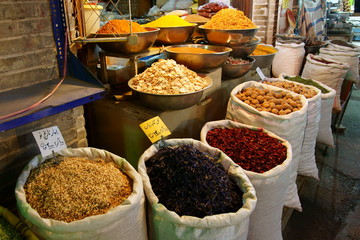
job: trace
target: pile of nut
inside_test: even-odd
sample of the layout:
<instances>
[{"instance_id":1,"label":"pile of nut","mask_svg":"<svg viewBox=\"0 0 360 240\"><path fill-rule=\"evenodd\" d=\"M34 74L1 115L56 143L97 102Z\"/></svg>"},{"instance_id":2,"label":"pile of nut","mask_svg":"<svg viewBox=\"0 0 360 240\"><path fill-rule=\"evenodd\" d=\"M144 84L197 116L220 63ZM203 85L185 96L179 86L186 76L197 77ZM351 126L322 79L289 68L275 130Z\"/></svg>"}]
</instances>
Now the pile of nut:
<instances>
[{"instance_id":1,"label":"pile of nut","mask_svg":"<svg viewBox=\"0 0 360 240\"><path fill-rule=\"evenodd\" d=\"M267 89L261 89L254 87L249 87L242 90L236 94L236 97L245 103L253 107L259 111L264 111L272 113L278 115L285 115L299 110L303 107L300 97L293 94L282 91L275 91Z\"/></svg>"},{"instance_id":2,"label":"pile of nut","mask_svg":"<svg viewBox=\"0 0 360 240\"><path fill-rule=\"evenodd\" d=\"M154 63L142 73L135 76L132 80L131 87L141 92L156 94L167 95L171 95L189 93L198 91L203 89L208 86L208 82L204 79L196 74L197 73L189 69L185 66L181 64L177 64L174 60L170 59L161 59Z\"/></svg>"},{"instance_id":3,"label":"pile of nut","mask_svg":"<svg viewBox=\"0 0 360 240\"><path fill-rule=\"evenodd\" d=\"M289 90L298 94L300 94L304 96L308 99L313 97L316 96L317 92L309 87L303 86L299 84L291 82L285 81L263 81L262 83L278 87Z\"/></svg>"}]
</instances>

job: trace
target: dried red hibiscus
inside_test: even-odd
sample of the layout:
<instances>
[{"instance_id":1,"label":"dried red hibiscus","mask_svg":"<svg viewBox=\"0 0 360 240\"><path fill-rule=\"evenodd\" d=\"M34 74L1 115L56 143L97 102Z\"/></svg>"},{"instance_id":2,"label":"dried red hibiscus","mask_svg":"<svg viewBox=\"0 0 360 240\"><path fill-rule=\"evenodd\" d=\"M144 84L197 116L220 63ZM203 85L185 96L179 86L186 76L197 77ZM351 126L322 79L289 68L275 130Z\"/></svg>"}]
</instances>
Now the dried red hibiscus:
<instances>
[{"instance_id":1,"label":"dried red hibiscus","mask_svg":"<svg viewBox=\"0 0 360 240\"><path fill-rule=\"evenodd\" d=\"M287 157L287 148L277 139L270 136L261 130L253 130L246 128L234 128L230 129L224 128L215 128L207 133L206 141L210 145L219 149L229 156L232 160L243 168L247 170L259 173L263 173L283 163Z\"/></svg>"}]
</instances>

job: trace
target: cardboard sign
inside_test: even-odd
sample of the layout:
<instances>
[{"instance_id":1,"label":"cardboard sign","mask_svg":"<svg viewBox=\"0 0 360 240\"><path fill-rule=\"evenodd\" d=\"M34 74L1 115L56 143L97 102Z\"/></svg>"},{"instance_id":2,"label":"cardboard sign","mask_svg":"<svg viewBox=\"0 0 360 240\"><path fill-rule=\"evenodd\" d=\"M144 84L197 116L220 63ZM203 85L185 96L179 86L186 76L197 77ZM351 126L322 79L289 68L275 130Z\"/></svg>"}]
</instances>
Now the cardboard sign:
<instances>
[{"instance_id":1,"label":"cardboard sign","mask_svg":"<svg viewBox=\"0 0 360 240\"><path fill-rule=\"evenodd\" d=\"M58 127L56 126L52 126L54 127L51 127L36 131L32 132L38 146L43 157L45 157L59 151L64 149L67 148L65 141Z\"/></svg>"},{"instance_id":2,"label":"cardboard sign","mask_svg":"<svg viewBox=\"0 0 360 240\"><path fill-rule=\"evenodd\" d=\"M152 143L156 142L162 138L163 137L165 137L171 134L171 133L169 130L160 118L160 117L157 116L140 124L141 129L143 130L146 135L150 140Z\"/></svg>"}]
</instances>

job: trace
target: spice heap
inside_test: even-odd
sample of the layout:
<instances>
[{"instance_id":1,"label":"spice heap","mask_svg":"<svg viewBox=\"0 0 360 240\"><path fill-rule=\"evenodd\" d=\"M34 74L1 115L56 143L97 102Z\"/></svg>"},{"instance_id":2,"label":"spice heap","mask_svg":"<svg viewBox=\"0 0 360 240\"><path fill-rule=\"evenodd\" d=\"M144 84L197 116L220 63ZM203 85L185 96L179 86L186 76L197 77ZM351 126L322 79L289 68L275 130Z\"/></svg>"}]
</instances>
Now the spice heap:
<instances>
[{"instance_id":1,"label":"spice heap","mask_svg":"<svg viewBox=\"0 0 360 240\"><path fill-rule=\"evenodd\" d=\"M225 8L216 13L216 14L211 18L212 19L203 25L204 28L215 29L221 29L225 30L226 29L230 30L241 29L250 29L257 28L257 27L249 18L245 16L244 12L236 9L230 8Z\"/></svg>"},{"instance_id":2,"label":"spice heap","mask_svg":"<svg viewBox=\"0 0 360 240\"><path fill-rule=\"evenodd\" d=\"M204 89L208 85L207 81L199 76L193 71L184 66L185 65L178 64L172 59L161 59L154 63L142 73L135 76L132 80L132 87L138 91L147 93L168 95L189 93L198 91Z\"/></svg>"},{"instance_id":3,"label":"spice heap","mask_svg":"<svg viewBox=\"0 0 360 240\"><path fill-rule=\"evenodd\" d=\"M208 144L221 150L227 155L236 163L246 170L259 173L263 173L270 170L278 165L282 164L287 159L287 148L277 139L270 136L261 130L253 130L245 128L235 128L231 129L223 128L216 128L207 132L206 140Z\"/></svg>"},{"instance_id":4,"label":"spice heap","mask_svg":"<svg viewBox=\"0 0 360 240\"><path fill-rule=\"evenodd\" d=\"M309 99L317 95L317 92L310 88L296 83L291 82L279 81L262 81L262 83L278 87L289 90L298 94L305 96L305 98Z\"/></svg>"},{"instance_id":5,"label":"spice heap","mask_svg":"<svg viewBox=\"0 0 360 240\"><path fill-rule=\"evenodd\" d=\"M130 33L130 24L132 32L136 33L141 32L146 32L147 30L137 23L135 22L131 22L131 24L129 20L120 20L116 19L108 21L105 25L103 25L97 32L97 34L125 34Z\"/></svg>"},{"instance_id":6,"label":"spice heap","mask_svg":"<svg viewBox=\"0 0 360 240\"><path fill-rule=\"evenodd\" d=\"M236 65L249 63L249 60L245 60L240 58L235 58L231 56L229 56L226 61L225 64L229 64Z\"/></svg>"},{"instance_id":7,"label":"spice heap","mask_svg":"<svg viewBox=\"0 0 360 240\"><path fill-rule=\"evenodd\" d=\"M257 45L257 46L254 51L250 54L250 56L267 55L272 54L277 52L278 51L274 48L269 46L263 45Z\"/></svg>"},{"instance_id":8,"label":"spice heap","mask_svg":"<svg viewBox=\"0 0 360 240\"><path fill-rule=\"evenodd\" d=\"M0 239L3 240L19 240L24 239L16 230L7 220L0 216Z\"/></svg>"},{"instance_id":9,"label":"spice heap","mask_svg":"<svg viewBox=\"0 0 360 240\"><path fill-rule=\"evenodd\" d=\"M201 218L212 215L238 211L242 206L242 197L243 193L239 187L232 181L220 163L216 163L214 159L209 157L202 152L189 145L175 147L168 147L160 149L152 158L145 162L153 191L159 199L159 203L162 203L169 211L174 211L179 215L195 216Z\"/></svg>"},{"instance_id":10,"label":"spice heap","mask_svg":"<svg viewBox=\"0 0 360 240\"><path fill-rule=\"evenodd\" d=\"M201 16L197 14L189 14L184 17L182 18L188 22L208 22L210 19L206 17Z\"/></svg>"},{"instance_id":11,"label":"spice heap","mask_svg":"<svg viewBox=\"0 0 360 240\"><path fill-rule=\"evenodd\" d=\"M357 47L355 46L354 45L349 43L342 40L331 40L330 42L333 44L341 46L348 47L354 49Z\"/></svg>"},{"instance_id":12,"label":"spice heap","mask_svg":"<svg viewBox=\"0 0 360 240\"><path fill-rule=\"evenodd\" d=\"M329 91L318 83L310 79L306 79L302 78L299 76L292 77L288 76L283 77L287 80L296 82L301 83L307 85L313 86L319 89L324 94L329 93Z\"/></svg>"},{"instance_id":13,"label":"spice heap","mask_svg":"<svg viewBox=\"0 0 360 240\"><path fill-rule=\"evenodd\" d=\"M102 159L90 159L82 157L56 157L59 159L49 159L36 168L32 170L24 187L27 201L31 207L35 209L41 217L53 219L66 222L70 222L82 219L86 217L105 213L109 210L121 204L125 201L132 192L131 180L125 175L120 170L113 162L107 162Z\"/></svg>"},{"instance_id":14,"label":"spice heap","mask_svg":"<svg viewBox=\"0 0 360 240\"><path fill-rule=\"evenodd\" d=\"M166 15L146 24L142 25L144 27L173 27L186 26L190 26L195 25L194 23L190 23L182 18L176 15Z\"/></svg>"},{"instance_id":15,"label":"spice heap","mask_svg":"<svg viewBox=\"0 0 360 240\"><path fill-rule=\"evenodd\" d=\"M228 8L228 5L222 2L212 2L199 6L197 10L199 15L204 16L202 17L210 18L213 16L222 9Z\"/></svg>"},{"instance_id":16,"label":"spice heap","mask_svg":"<svg viewBox=\"0 0 360 240\"><path fill-rule=\"evenodd\" d=\"M268 89L259 89L255 87L249 87L244 89L240 92L236 94L236 97L245 103L251 106L259 111L266 111L278 115L285 115L299 110L303 107L299 96L293 96L293 94L287 93L283 91L271 91Z\"/></svg>"}]
</instances>

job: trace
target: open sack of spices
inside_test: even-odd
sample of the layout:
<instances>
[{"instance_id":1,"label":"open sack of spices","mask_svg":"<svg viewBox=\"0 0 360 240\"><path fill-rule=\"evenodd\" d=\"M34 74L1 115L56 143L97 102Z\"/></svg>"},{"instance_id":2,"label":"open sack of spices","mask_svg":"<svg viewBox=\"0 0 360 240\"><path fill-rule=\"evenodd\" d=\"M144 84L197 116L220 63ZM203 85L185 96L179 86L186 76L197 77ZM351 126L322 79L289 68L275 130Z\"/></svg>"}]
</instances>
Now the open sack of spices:
<instances>
[{"instance_id":1,"label":"open sack of spices","mask_svg":"<svg viewBox=\"0 0 360 240\"><path fill-rule=\"evenodd\" d=\"M307 99L308 103L307 117L306 122L305 133L301 150L298 167L298 174L304 176L312 177L318 180L318 170L316 164L315 155L315 151L316 139L319 127L321 108L321 91L317 88L313 86L306 85L296 82L288 80L281 78L267 78L261 82L267 84L289 90L295 93L303 95Z\"/></svg>"},{"instance_id":2,"label":"open sack of spices","mask_svg":"<svg viewBox=\"0 0 360 240\"><path fill-rule=\"evenodd\" d=\"M218 149L208 146L201 142L193 139L171 139L154 144L143 153L139 160L138 170L143 180L144 188L148 203L147 211L149 235L149 239L205 239L209 240L222 239L234 240L239 239L247 239L249 224L249 217L255 208L257 199L254 188L245 174L242 168L235 164L231 159Z\"/></svg>"},{"instance_id":3,"label":"open sack of spices","mask_svg":"<svg viewBox=\"0 0 360 240\"><path fill-rule=\"evenodd\" d=\"M250 216L250 220L248 236L248 240L264 239L271 240L278 240L282 239L281 228L281 221L286 192L290 177L290 166L292 158L291 146L287 141L264 129L228 120L220 120L206 123L202 128L201 133L201 141L224 152L228 156L237 164L244 169L245 174L246 174L255 188L257 199L257 204L255 210Z\"/></svg>"},{"instance_id":4,"label":"open sack of spices","mask_svg":"<svg viewBox=\"0 0 360 240\"><path fill-rule=\"evenodd\" d=\"M302 72L301 77L318 81L328 86L336 91L336 93L333 104L333 109L337 111L341 111L341 103L340 99L341 89L344 79L350 67L348 63L333 60L327 57L322 56L318 55L308 54L306 58L306 61Z\"/></svg>"},{"instance_id":5,"label":"open sack of spices","mask_svg":"<svg viewBox=\"0 0 360 240\"><path fill-rule=\"evenodd\" d=\"M336 91L328 86L316 80L303 78L299 76L290 76L285 74L281 74L280 78L286 79L287 80L292 81L311 86L318 88L321 92L321 98L320 117L318 130L316 138L316 142L324 144L330 147L334 147L334 140L331 127L332 115L332 108L334 100L336 93Z\"/></svg>"},{"instance_id":6,"label":"open sack of spices","mask_svg":"<svg viewBox=\"0 0 360 240\"><path fill-rule=\"evenodd\" d=\"M145 199L141 177L135 169L124 159L107 151L93 148L76 148L61 150L56 157L45 159L40 155L33 158L24 169L18 179L15 191L17 206L20 216L35 234L44 239L107 239L118 239L122 237L129 239L147 239L147 235L145 207Z\"/></svg>"},{"instance_id":7,"label":"open sack of spices","mask_svg":"<svg viewBox=\"0 0 360 240\"><path fill-rule=\"evenodd\" d=\"M304 96L290 91L269 85L253 81L248 81L237 86L231 91L226 114L226 118L238 122L264 128L270 131L289 142L292 148L293 157L290 168L290 179L285 201L285 206L296 209L300 211L302 210L297 190L296 180L299 160L305 131L307 115L308 102Z\"/></svg>"}]
</instances>

